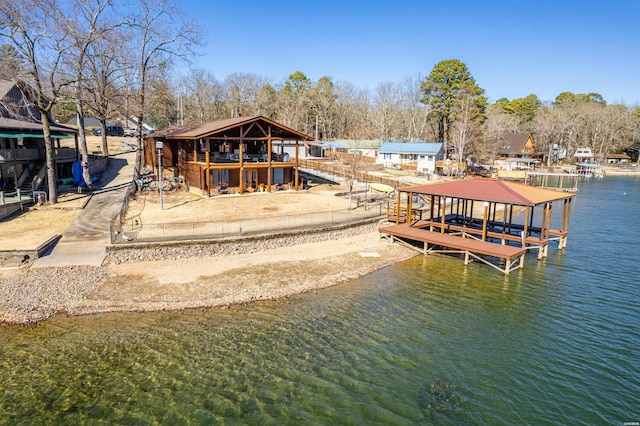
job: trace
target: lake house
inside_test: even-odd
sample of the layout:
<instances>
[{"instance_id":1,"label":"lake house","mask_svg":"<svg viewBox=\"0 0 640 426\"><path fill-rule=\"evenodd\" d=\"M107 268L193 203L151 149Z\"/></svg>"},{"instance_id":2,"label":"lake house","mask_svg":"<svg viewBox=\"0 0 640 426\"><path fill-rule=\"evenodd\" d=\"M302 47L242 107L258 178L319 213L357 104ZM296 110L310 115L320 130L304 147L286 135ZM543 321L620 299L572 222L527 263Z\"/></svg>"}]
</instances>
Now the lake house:
<instances>
[{"instance_id":1,"label":"lake house","mask_svg":"<svg viewBox=\"0 0 640 426\"><path fill-rule=\"evenodd\" d=\"M262 116L252 116L223 119L189 126L168 129L156 132L145 138L145 164L155 169L158 164L158 154L160 150L163 169L174 178L185 181L192 188L198 188L208 195L289 189L297 190L301 187L298 170L300 149L309 149L308 142L315 139Z\"/></svg>"}]
</instances>

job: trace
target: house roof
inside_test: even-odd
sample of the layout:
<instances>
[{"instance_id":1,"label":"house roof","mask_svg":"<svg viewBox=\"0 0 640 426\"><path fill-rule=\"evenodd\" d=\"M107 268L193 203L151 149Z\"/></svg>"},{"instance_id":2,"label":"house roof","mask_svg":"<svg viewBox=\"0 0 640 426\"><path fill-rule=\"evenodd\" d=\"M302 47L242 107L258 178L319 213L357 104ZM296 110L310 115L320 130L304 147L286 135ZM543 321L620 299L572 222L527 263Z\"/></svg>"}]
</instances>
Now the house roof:
<instances>
[{"instance_id":1,"label":"house roof","mask_svg":"<svg viewBox=\"0 0 640 426\"><path fill-rule=\"evenodd\" d=\"M590 158L594 157L593 153L589 147L579 147L575 149L574 153L574 157L581 158Z\"/></svg>"},{"instance_id":2,"label":"house roof","mask_svg":"<svg viewBox=\"0 0 640 426\"><path fill-rule=\"evenodd\" d=\"M305 140L312 141L314 138L289 128L283 125L262 116L253 116L251 117L241 117L224 119L188 126L171 128L156 132L151 136L155 139L168 140L194 140L206 138L237 138L241 136L246 139L266 137L270 127L272 137L276 139L291 140ZM243 134L239 135L242 130Z\"/></svg>"},{"instance_id":3,"label":"house roof","mask_svg":"<svg viewBox=\"0 0 640 426\"><path fill-rule=\"evenodd\" d=\"M398 191L414 193L480 201L486 201L511 205L533 206L553 201L571 198L576 194L546 189L497 179L483 178L475 178L446 183L399 188Z\"/></svg>"},{"instance_id":4,"label":"house roof","mask_svg":"<svg viewBox=\"0 0 640 426\"><path fill-rule=\"evenodd\" d=\"M42 138L42 123L26 121L0 117L0 129L5 130L12 130L18 132L39 132ZM51 132L73 133L77 133L77 130L60 125L52 123L51 122L50 127ZM38 135L34 133L34 137L38 137Z\"/></svg>"},{"instance_id":5,"label":"house roof","mask_svg":"<svg viewBox=\"0 0 640 426\"><path fill-rule=\"evenodd\" d=\"M101 121L96 118L90 117L84 117L84 126L87 127L97 127L101 125ZM77 117L73 117L65 124L76 126L78 125L78 121Z\"/></svg>"},{"instance_id":6,"label":"house roof","mask_svg":"<svg viewBox=\"0 0 640 426\"><path fill-rule=\"evenodd\" d=\"M11 90L16 84L15 82L8 80L0 80L0 99L4 98Z\"/></svg>"},{"instance_id":7,"label":"house roof","mask_svg":"<svg viewBox=\"0 0 640 426\"><path fill-rule=\"evenodd\" d=\"M628 159L632 158L628 155L624 153L620 153L622 154L607 154L607 158L610 159Z\"/></svg>"},{"instance_id":8,"label":"house roof","mask_svg":"<svg viewBox=\"0 0 640 426\"><path fill-rule=\"evenodd\" d=\"M391 153L414 154L438 154L442 148L443 143L434 143L418 142L414 143L400 142L385 142L379 149L378 153Z\"/></svg>"},{"instance_id":9,"label":"house roof","mask_svg":"<svg viewBox=\"0 0 640 426\"><path fill-rule=\"evenodd\" d=\"M367 139L338 139L326 143L330 146L337 148L350 149L377 149L383 144L383 140Z\"/></svg>"},{"instance_id":10,"label":"house roof","mask_svg":"<svg viewBox=\"0 0 640 426\"><path fill-rule=\"evenodd\" d=\"M499 153L502 154L519 154L525 152L524 148L530 136L529 134L509 134L504 136Z\"/></svg>"}]
</instances>

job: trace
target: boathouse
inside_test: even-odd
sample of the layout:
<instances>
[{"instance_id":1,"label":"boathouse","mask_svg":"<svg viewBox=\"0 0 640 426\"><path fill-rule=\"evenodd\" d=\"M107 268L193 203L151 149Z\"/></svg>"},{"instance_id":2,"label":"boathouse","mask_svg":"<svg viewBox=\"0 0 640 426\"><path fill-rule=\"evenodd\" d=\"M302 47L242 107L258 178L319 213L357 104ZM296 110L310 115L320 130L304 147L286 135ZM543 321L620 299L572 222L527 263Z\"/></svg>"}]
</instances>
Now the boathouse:
<instances>
[{"instance_id":1,"label":"boathouse","mask_svg":"<svg viewBox=\"0 0 640 426\"><path fill-rule=\"evenodd\" d=\"M269 191L283 189L299 189L300 183L298 171L299 159L299 149L306 149L307 141L314 141L312 137L296 131L276 122L261 116L224 119L190 126L169 129L153 133L145 139L145 164L156 169L158 162L158 147L160 151L163 169L171 174L174 179L184 180L192 188L198 188L209 195L223 194L231 192L240 193L247 191Z\"/></svg>"},{"instance_id":2,"label":"boathouse","mask_svg":"<svg viewBox=\"0 0 640 426\"><path fill-rule=\"evenodd\" d=\"M550 242L556 241L559 249L566 248L571 207L575 194L534 187L518 183L486 178L475 178L446 183L398 188L396 204L386 213L389 224L378 228L382 237L403 243L425 254L438 252L464 254L465 265L473 258L508 274L513 270L523 267L525 253L529 250L537 251L539 260L547 256ZM552 206L561 203L561 216L552 218Z\"/></svg>"}]
</instances>

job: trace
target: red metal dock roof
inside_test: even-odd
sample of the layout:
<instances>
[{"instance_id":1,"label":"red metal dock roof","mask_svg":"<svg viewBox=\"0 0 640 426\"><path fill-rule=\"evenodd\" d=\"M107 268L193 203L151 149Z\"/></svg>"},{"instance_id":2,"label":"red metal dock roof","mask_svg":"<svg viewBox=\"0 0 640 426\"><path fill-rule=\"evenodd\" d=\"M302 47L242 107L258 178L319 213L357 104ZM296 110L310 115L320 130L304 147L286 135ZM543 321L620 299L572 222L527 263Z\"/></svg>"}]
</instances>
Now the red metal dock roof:
<instances>
[{"instance_id":1,"label":"red metal dock roof","mask_svg":"<svg viewBox=\"0 0 640 426\"><path fill-rule=\"evenodd\" d=\"M532 186L490 178L474 178L445 183L397 188L399 191L427 195L442 196L446 197L499 203L515 205L532 206L558 200L576 197L574 193L570 193L540 188Z\"/></svg>"}]
</instances>

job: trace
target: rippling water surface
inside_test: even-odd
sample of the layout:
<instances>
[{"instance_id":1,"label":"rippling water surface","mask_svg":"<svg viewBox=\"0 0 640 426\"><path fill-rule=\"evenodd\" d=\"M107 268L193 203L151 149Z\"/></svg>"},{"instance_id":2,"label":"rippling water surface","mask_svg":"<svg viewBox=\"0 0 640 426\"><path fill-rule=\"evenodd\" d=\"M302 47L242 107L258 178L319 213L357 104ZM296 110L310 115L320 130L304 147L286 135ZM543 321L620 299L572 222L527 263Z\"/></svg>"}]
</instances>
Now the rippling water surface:
<instances>
[{"instance_id":1,"label":"rippling water surface","mask_svg":"<svg viewBox=\"0 0 640 426\"><path fill-rule=\"evenodd\" d=\"M0 326L0 424L91 423L101 419L109 423L211 424L215 422L261 424L617 424L640 421L640 282L638 278L640 223L640 178L608 178L583 182L572 210L568 249L559 254L554 245L548 258L539 263L534 255L528 256L525 268L506 277L490 268L445 257L418 257L341 286L279 302L259 303L230 309L146 314L117 314L75 318L57 317L38 325L23 327Z\"/></svg>"}]
</instances>

